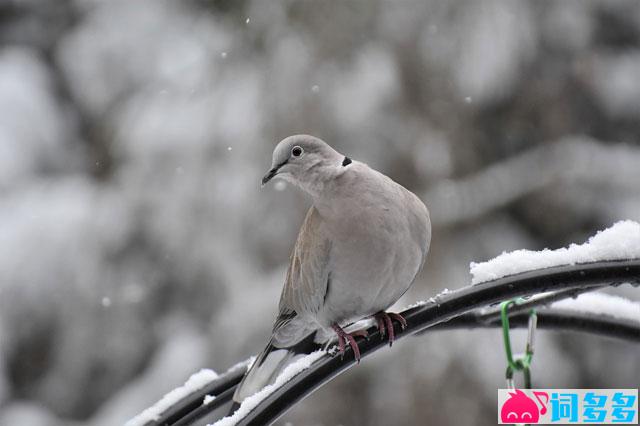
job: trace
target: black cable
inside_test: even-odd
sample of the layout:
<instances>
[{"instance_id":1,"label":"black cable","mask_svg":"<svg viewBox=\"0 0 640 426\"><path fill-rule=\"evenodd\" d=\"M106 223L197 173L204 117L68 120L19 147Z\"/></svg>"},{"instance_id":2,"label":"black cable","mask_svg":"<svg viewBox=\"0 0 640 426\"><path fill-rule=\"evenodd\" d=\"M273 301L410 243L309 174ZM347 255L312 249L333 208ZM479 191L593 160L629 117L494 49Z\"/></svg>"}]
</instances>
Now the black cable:
<instances>
[{"instance_id":1,"label":"black cable","mask_svg":"<svg viewBox=\"0 0 640 426\"><path fill-rule=\"evenodd\" d=\"M402 313L409 325L405 331L396 330L399 339L416 333L469 311L505 300L550 291L557 291L575 289L575 295L592 290L603 285L614 286L629 282L636 287L640 282L640 260L623 260L561 266L527 272L455 290L440 296L433 302L410 309ZM258 404L238 425L268 425L276 420L293 405L339 374L356 364L349 350L345 357L324 357L286 383ZM359 341L360 354L364 357L386 346L386 342L381 341L376 329L369 329L371 339Z\"/></svg>"},{"instance_id":2,"label":"black cable","mask_svg":"<svg viewBox=\"0 0 640 426\"><path fill-rule=\"evenodd\" d=\"M246 372L246 368L237 367L220 376L199 390L188 395L179 401L162 414L158 421L146 423L149 425L159 425L166 426L178 424L189 424L187 423L178 423L184 418L188 416L193 412L200 409L203 406L204 396L209 395L217 397L206 406L212 409L209 412L226 402L220 396L226 391L231 389L231 394Z\"/></svg>"},{"instance_id":3,"label":"black cable","mask_svg":"<svg viewBox=\"0 0 640 426\"><path fill-rule=\"evenodd\" d=\"M529 312L532 308L536 308L540 306L547 306L554 302L569 298L574 298L580 293L576 293L576 289L570 289L544 293L534 295L529 298L519 301L509 307L509 315L520 313ZM478 313L483 321L490 322L499 320L501 316L501 310L499 305L491 306L492 307L481 308ZM591 288L590 291L605 287L607 285L602 285Z\"/></svg>"},{"instance_id":4,"label":"black cable","mask_svg":"<svg viewBox=\"0 0 640 426\"><path fill-rule=\"evenodd\" d=\"M206 405L202 404L174 423L172 423L172 426L187 426L192 424L203 417L231 400L235 391L237 383L231 387L223 391L221 394L217 395L215 399ZM215 405L212 403L217 402Z\"/></svg>"},{"instance_id":5,"label":"black cable","mask_svg":"<svg viewBox=\"0 0 640 426\"><path fill-rule=\"evenodd\" d=\"M634 342L640 342L640 322L619 319L605 315L597 315L550 308L537 311L538 321L537 325L538 329L570 331L587 333ZM219 395L201 390L195 398L195 405L189 410L182 412L183 417L175 422L164 422L159 424L178 426L189 425L225 404L229 401L238 383L235 376L228 378L229 386ZM464 328L470 329L485 328L498 328L502 326L499 321L487 322L477 314L469 313L457 317L449 321L444 322L425 330L425 332L459 329ZM527 328L529 316L525 313L510 315L510 327L515 328ZM215 395L216 399L206 406L202 404L205 395Z\"/></svg>"},{"instance_id":6,"label":"black cable","mask_svg":"<svg viewBox=\"0 0 640 426\"><path fill-rule=\"evenodd\" d=\"M617 318L606 315L599 315L554 308L544 308L537 311L537 329L572 331L587 333L634 342L640 343L640 322ZM483 328L497 328L502 326L500 321L485 322L479 315L471 313L459 316L449 321L439 324L426 330L424 332L464 328L472 329ZM528 313L519 313L509 316L509 323L511 328L527 328L529 317Z\"/></svg>"},{"instance_id":7,"label":"black cable","mask_svg":"<svg viewBox=\"0 0 640 426\"><path fill-rule=\"evenodd\" d=\"M430 302L403 312L409 327L403 331L396 329L396 335L400 338L432 329L493 327L498 325L493 307L478 309L504 300L547 292L553 290L551 294L531 298L525 306L510 311L510 321L513 327L526 326L528 316L524 310L562 298L570 297L605 286L616 286L622 283L629 283L636 286L640 283L640 260L599 262L550 268L523 273L480 284L470 286L438 296ZM254 424L261 425L272 423L291 406L355 363L349 351L344 357L326 357L321 359L268 396L243 419L237 424L242 425ZM588 332L640 342L640 324L611 317L554 309L540 309L537 322L540 328L565 329ZM217 396L236 387L245 369L238 369L233 376L222 376L214 381L216 388L211 384L177 404L167 415L163 414L158 425L187 424L212 412L229 400ZM387 346L373 326L368 330L371 339L359 341L360 353L364 356ZM206 406L202 405L204 395L215 395L216 399Z\"/></svg>"}]
</instances>

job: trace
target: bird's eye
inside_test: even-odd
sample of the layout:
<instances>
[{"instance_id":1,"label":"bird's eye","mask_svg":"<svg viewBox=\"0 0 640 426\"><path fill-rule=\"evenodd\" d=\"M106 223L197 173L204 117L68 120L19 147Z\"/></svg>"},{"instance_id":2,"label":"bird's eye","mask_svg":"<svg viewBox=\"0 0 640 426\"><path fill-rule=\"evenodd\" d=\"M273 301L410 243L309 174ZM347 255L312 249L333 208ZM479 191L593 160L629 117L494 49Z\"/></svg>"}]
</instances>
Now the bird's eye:
<instances>
[{"instance_id":1,"label":"bird's eye","mask_svg":"<svg viewBox=\"0 0 640 426\"><path fill-rule=\"evenodd\" d=\"M303 149L299 146L294 146L292 149L291 154L292 156L297 157L301 156L303 152Z\"/></svg>"}]
</instances>

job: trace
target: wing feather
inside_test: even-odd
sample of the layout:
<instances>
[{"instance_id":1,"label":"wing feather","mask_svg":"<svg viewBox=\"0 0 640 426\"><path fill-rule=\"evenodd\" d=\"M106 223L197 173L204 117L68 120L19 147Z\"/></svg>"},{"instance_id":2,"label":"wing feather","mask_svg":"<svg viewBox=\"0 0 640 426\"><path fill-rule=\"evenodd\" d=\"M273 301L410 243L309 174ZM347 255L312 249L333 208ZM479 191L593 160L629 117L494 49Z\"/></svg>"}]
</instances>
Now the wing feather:
<instances>
[{"instance_id":1,"label":"wing feather","mask_svg":"<svg viewBox=\"0 0 640 426\"><path fill-rule=\"evenodd\" d=\"M311 207L308 212L298 235L296 243L292 253L280 301L280 317L286 318L294 312L301 316L314 313L322 307L327 290L327 284L329 277L329 263L331 248L331 241L328 236L322 219L315 207Z\"/></svg>"}]
</instances>

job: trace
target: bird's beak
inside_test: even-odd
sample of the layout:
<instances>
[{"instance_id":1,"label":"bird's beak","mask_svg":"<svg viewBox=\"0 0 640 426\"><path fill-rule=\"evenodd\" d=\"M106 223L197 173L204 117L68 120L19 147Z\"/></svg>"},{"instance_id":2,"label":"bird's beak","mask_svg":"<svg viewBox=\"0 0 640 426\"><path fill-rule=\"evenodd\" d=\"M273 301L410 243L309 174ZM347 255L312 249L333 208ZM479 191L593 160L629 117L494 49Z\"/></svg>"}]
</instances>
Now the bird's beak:
<instances>
[{"instance_id":1,"label":"bird's beak","mask_svg":"<svg viewBox=\"0 0 640 426\"><path fill-rule=\"evenodd\" d=\"M262 186L266 185L277 173L278 172L278 168L273 168L267 172L262 179L261 184L262 182Z\"/></svg>"},{"instance_id":2,"label":"bird's beak","mask_svg":"<svg viewBox=\"0 0 640 426\"><path fill-rule=\"evenodd\" d=\"M286 164L287 164L288 160L286 160L281 163L273 167L262 179L262 186L263 186L271 180L277 174L281 167L282 167Z\"/></svg>"}]
</instances>

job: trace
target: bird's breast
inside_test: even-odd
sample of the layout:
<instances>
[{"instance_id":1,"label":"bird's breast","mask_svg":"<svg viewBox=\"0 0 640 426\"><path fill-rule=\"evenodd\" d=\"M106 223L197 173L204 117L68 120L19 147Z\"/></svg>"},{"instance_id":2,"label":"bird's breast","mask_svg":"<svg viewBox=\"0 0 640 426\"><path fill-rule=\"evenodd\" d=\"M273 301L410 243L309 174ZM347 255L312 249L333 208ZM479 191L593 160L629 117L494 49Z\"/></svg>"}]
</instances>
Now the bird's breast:
<instances>
[{"instance_id":1,"label":"bird's breast","mask_svg":"<svg viewBox=\"0 0 640 426\"><path fill-rule=\"evenodd\" d=\"M395 217L383 208L378 211L368 210L366 214L354 215L334 229L335 234L332 245L330 267L331 279L325 300L326 314L329 321L339 321L370 315L391 305L405 292L412 282L421 264L422 256L420 248L412 241L406 221L396 213Z\"/></svg>"}]
</instances>

